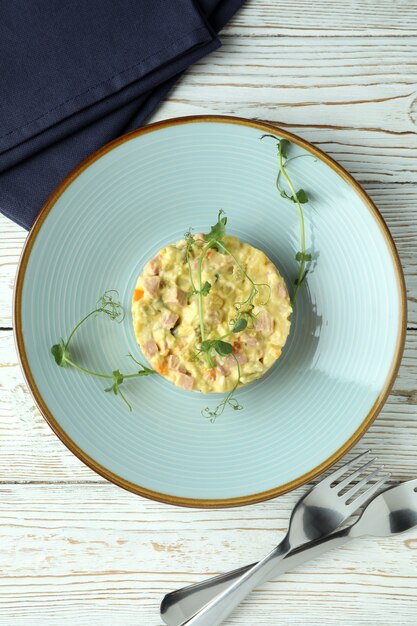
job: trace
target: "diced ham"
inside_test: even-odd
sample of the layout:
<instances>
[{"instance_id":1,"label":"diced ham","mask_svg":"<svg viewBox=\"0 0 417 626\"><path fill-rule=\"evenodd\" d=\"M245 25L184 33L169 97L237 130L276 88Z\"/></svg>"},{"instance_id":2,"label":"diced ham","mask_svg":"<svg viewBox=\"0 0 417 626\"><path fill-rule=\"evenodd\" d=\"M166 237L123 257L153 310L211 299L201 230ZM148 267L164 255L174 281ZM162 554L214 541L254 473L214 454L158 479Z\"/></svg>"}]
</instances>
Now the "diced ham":
<instances>
[{"instance_id":1,"label":"diced ham","mask_svg":"<svg viewBox=\"0 0 417 626\"><path fill-rule=\"evenodd\" d=\"M178 382L179 386L188 391L192 390L194 382L192 376L185 374L181 374L178 379Z\"/></svg>"},{"instance_id":2,"label":"diced ham","mask_svg":"<svg viewBox=\"0 0 417 626\"><path fill-rule=\"evenodd\" d=\"M151 276L149 277L144 277L143 282L144 288L146 292L150 295L154 297L157 293L159 289L160 284L160 280L161 280L159 276Z\"/></svg>"},{"instance_id":3,"label":"diced ham","mask_svg":"<svg viewBox=\"0 0 417 626\"><path fill-rule=\"evenodd\" d=\"M257 346L259 345L259 341L255 338L251 336L245 336L244 341L247 345L253 346Z\"/></svg>"},{"instance_id":4,"label":"diced ham","mask_svg":"<svg viewBox=\"0 0 417 626\"><path fill-rule=\"evenodd\" d=\"M266 335L272 334L274 327L274 318L268 311L264 310L257 316L255 323L255 330L261 332Z\"/></svg>"},{"instance_id":5,"label":"diced ham","mask_svg":"<svg viewBox=\"0 0 417 626\"><path fill-rule=\"evenodd\" d=\"M217 326L220 322L221 318L219 311L215 310L217 311L209 311L207 315L208 318L213 326Z\"/></svg>"},{"instance_id":6,"label":"diced ham","mask_svg":"<svg viewBox=\"0 0 417 626\"><path fill-rule=\"evenodd\" d=\"M241 352L237 353L236 352L235 356L239 364L239 365L243 365L247 362L247 358L245 354Z\"/></svg>"},{"instance_id":7,"label":"diced ham","mask_svg":"<svg viewBox=\"0 0 417 626\"><path fill-rule=\"evenodd\" d=\"M166 354L168 350L168 344L165 338L161 341L159 341L158 347L163 354Z\"/></svg>"},{"instance_id":8,"label":"diced ham","mask_svg":"<svg viewBox=\"0 0 417 626\"><path fill-rule=\"evenodd\" d=\"M217 363L216 367L219 372L224 376L228 376L230 372L223 364L219 363Z\"/></svg>"},{"instance_id":9,"label":"diced ham","mask_svg":"<svg viewBox=\"0 0 417 626\"><path fill-rule=\"evenodd\" d=\"M159 256L156 256L156 257L147 262L144 267L144 273L150 275L159 275L161 269L160 260Z\"/></svg>"},{"instance_id":10,"label":"diced ham","mask_svg":"<svg viewBox=\"0 0 417 626\"><path fill-rule=\"evenodd\" d=\"M236 366L236 364L235 357L239 365L243 365L247 362L247 358L244 353L240 352L238 352L233 355L226 356L225 363L230 367Z\"/></svg>"},{"instance_id":11,"label":"diced ham","mask_svg":"<svg viewBox=\"0 0 417 626\"><path fill-rule=\"evenodd\" d=\"M169 289L165 295L164 300L168 304L183 306L187 303L187 293L175 286Z\"/></svg>"},{"instance_id":12,"label":"diced ham","mask_svg":"<svg viewBox=\"0 0 417 626\"><path fill-rule=\"evenodd\" d=\"M175 313L168 311L166 312L165 312L162 318L161 323L164 328L170 329L174 327L179 318L179 316Z\"/></svg>"},{"instance_id":13,"label":"diced ham","mask_svg":"<svg viewBox=\"0 0 417 626\"><path fill-rule=\"evenodd\" d=\"M286 297L287 295L287 291L285 287L282 283L279 283L278 286L278 296L282 298Z\"/></svg>"},{"instance_id":14,"label":"diced ham","mask_svg":"<svg viewBox=\"0 0 417 626\"><path fill-rule=\"evenodd\" d=\"M156 343L153 339L150 340L143 344L143 350L147 355L151 357L156 355L157 353L158 355L158 347Z\"/></svg>"},{"instance_id":15,"label":"diced ham","mask_svg":"<svg viewBox=\"0 0 417 626\"><path fill-rule=\"evenodd\" d=\"M167 363L168 369L178 371L181 373L186 374L187 372L186 368L181 364L179 359L178 356L170 354L168 357Z\"/></svg>"},{"instance_id":16,"label":"diced ham","mask_svg":"<svg viewBox=\"0 0 417 626\"><path fill-rule=\"evenodd\" d=\"M174 355L169 355L168 358L168 368L172 370L178 370L179 366L179 360L178 356Z\"/></svg>"},{"instance_id":17,"label":"diced ham","mask_svg":"<svg viewBox=\"0 0 417 626\"><path fill-rule=\"evenodd\" d=\"M177 296L178 304L181 306L185 306L187 302L187 293L180 289L177 289Z\"/></svg>"}]
</instances>

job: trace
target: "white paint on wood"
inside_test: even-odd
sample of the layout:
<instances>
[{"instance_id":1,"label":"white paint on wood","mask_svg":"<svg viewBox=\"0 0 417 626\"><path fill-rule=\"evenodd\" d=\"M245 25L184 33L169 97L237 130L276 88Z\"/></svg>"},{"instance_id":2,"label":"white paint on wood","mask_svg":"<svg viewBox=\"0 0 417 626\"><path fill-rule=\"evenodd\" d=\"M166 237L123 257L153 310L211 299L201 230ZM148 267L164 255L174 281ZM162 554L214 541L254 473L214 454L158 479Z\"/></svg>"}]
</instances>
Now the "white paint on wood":
<instances>
[{"instance_id":1,"label":"white paint on wood","mask_svg":"<svg viewBox=\"0 0 417 626\"><path fill-rule=\"evenodd\" d=\"M417 4L415 0L317 1L251 0L222 33L223 48L192 67L156 113L153 120L180 115L217 113L250 117L282 125L308 139L333 156L361 182L383 214L397 243L406 275L410 324L405 355L395 386L382 413L356 448L358 452L371 447L397 480L417 475L417 272L416 255L417 233L417 60ZM212 511L180 509L144 500L107 483L72 456L51 432L31 400L19 369L11 331L0 331L0 626L159 626L158 604L164 592L263 556L281 537L297 492L271 502L238 509ZM231 625L284 626L394 625L415 626L417 619L417 530L396 539L362 539L263 586L226 623ZM0 217L0 327L10 327L14 278L26 231Z\"/></svg>"},{"instance_id":2,"label":"white paint on wood","mask_svg":"<svg viewBox=\"0 0 417 626\"><path fill-rule=\"evenodd\" d=\"M7 572L0 579L0 624L68 625L95 624L114 626L159 624L156 608L163 592L220 572L231 566L253 561L272 548L283 534L291 508L300 492L281 497L279 501L224 511L187 510L145 501L109 485L28 485L0 485L0 524L2 561L7 557ZM394 539L364 539L353 542L340 549L260 587L230 620L228 624L385 624L415 624L415 591L417 584L417 531Z\"/></svg>"}]
</instances>

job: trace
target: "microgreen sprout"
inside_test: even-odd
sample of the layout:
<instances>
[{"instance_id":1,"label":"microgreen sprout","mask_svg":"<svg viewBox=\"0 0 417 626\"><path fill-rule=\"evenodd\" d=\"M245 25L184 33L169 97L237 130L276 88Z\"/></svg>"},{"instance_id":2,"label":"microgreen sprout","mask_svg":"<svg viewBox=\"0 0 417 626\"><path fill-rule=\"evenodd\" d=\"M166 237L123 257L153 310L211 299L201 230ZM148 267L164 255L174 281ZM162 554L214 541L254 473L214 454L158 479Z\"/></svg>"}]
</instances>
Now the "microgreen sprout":
<instances>
[{"instance_id":1,"label":"microgreen sprout","mask_svg":"<svg viewBox=\"0 0 417 626\"><path fill-rule=\"evenodd\" d=\"M130 374L123 374L117 369L110 374L93 371L81 366L73 361L69 349L69 345L77 330L92 316L102 313L108 316L111 320L121 322L124 318L124 312L123 308L116 298L119 294L113 290L108 290L99 299L96 304L96 308L85 316L74 328L66 341L61 338L59 343L55 344L51 347L51 352L58 366L65 368L70 366L86 374L96 377L110 380L112 382L111 386L104 389L104 391L113 393L120 396L131 411L133 409L120 388L123 382L127 379L145 376L156 373L153 369L148 368L138 361L129 353L129 357L133 359L140 367L140 371Z\"/></svg>"},{"instance_id":2,"label":"microgreen sprout","mask_svg":"<svg viewBox=\"0 0 417 626\"><path fill-rule=\"evenodd\" d=\"M265 134L259 139L270 138L274 139L277 145L278 155L278 163L279 169L276 180L276 187L282 198L292 202L296 205L298 212L300 224L300 244L301 250L297 252L295 257L299 265L299 269L298 276L295 281L295 290L290 303L294 306L299 290L308 273L308 268L307 264L312 260L311 254L306 252L305 231L305 227L303 210L301 205L309 202L309 198L307 192L301 187L297 192L286 168L289 162L302 156L311 156L309 155L299 155L295 157L288 158L288 151L291 144L287 139L280 139L273 135L269 134ZM281 175L287 183L290 194L281 186Z\"/></svg>"},{"instance_id":3,"label":"microgreen sprout","mask_svg":"<svg viewBox=\"0 0 417 626\"><path fill-rule=\"evenodd\" d=\"M233 388L219 405L213 410L206 407L202 414L213 420L223 412L227 405L236 410L243 408L233 396L240 383L241 377L240 366L233 352L232 344L224 340L234 334L241 332L247 328L249 320L255 321L256 317L253 312L255 299L262 290L266 290L265 296L261 302L257 302L257 306L263 306L269 301L271 294L271 286L266 283L257 283L250 277L245 268L239 261L230 249L224 240L226 233L227 216L224 211L219 210L217 222L211 228L209 233L203 235L203 239L195 239L191 233L191 229L185 234L186 246L185 256L188 267L190 281L192 290L190 296L197 296L198 302L199 321L201 342L196 349L195 359L199 354L203 354L209 369L216 367L216 355L221 357L232 356L236 363L238 374L237 381ZM245 278L251 286L250 293L244 301L236 302L234 306L236 311L236 318L229 321L230 331L223 336L208 340L204 322L204 302L203 298L209 294L211 287L211 283L207 281L203 283L202 275L203 261L211 248L222 254L230 256L241 276ZM194 280L191 262L191 251L195 245L199 247L199 253L197 263L197 276ZM214 281L219 280L219 275L215 275Z\"/></svg>"},{"instance_id":4,"label":"microgreen sprout","mask_svg":"<svg viewBox=\"0 0 417 626\"><path fill-rule=\"evenodd\" d=\"M232 343L224 340L247 329L251 321L253 327L257 318L254 308L265 306L271 297L271 286L266 283L256 283L236 257L225 241L227 217L224 211L220 209L217 221L206 235L194 237L190 228L185 235L185 247L184 258L188 268L191 290L187 298L197 297L199 321L199 341L194 358L203 355L210 369L215 368L217 357L227 357L235 362L237 375L234 386L214 409L207 407L201 413L213 422L228 406L234 410L239 410L243 408L234 395L241 382L241 368ZM236 314L234 319L229 320L229 331L220 337L207 338L204 320L204 299L211 293L212 285L208 280L203 282L202 273L204 259L210 250L215 250L221 254L230 256L236 267L235 276L248 281L250 285L250 291L247 299L233 303ZM59 343L52 345L51 352L57 365L64 368L70 366L85 374L109 380L110 385L103 390L121 398L131 411L132 408L121 388L126 380L155 374L154 370L143 365L130 352L128 355L140 369L132 374L122 374L118 368L109 373L96 372L81 366L72 359L69 346L76 332L90 317L103 313L114 321L123 321L124 311L117 298L117 291L109 290L96 302L96 308L81 319L71 332L66 341L61 338ZM276 141L278 158L278 171L276 179L276 187L282 198L295 204L298 212L300 225L300 249L294 257L300 266L291 303L293 307L300 288L308 272L308 265L313 258L306 250L304 217L302 205L309 202L308 194L301 187L297 192L286 168L290 162L305 155L288 157L290 142L272 135L262 135L261 139L269 137ZM194 279L191 259L195 260L195 249L198 249L196 277ZM213 282L220 280L220 274L214 273ZM286 188L281 185L281 178L286 182Z\"/></svg>"},{"instance_id":5,"label":"microgreen sprout","mask_svg":"<svg viewBox=\"0 0 417 626\"><path fill-rule=\"evenodd\" d=\"M217 417L221 415L226 407L227 405L231 408L236 411L244 409L243 407L234 396L236 390L240 383L241 378L241 374L239 362L234 354L232 354L236 364L237 370L237 379L235 385L219 404L214 409L210 409L210 407L205 407L202 411L202 415L207 418L213 423Z\"/></svg>"}]
</instances>

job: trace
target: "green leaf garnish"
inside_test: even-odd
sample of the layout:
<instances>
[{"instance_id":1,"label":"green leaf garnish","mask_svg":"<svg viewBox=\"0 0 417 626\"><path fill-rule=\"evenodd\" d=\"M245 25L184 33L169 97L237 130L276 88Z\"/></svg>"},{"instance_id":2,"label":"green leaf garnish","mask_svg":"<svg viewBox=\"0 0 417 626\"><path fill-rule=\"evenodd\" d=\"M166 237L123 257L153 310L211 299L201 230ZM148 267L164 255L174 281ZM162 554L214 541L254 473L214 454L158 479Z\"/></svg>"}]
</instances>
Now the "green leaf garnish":
<instances>
[{"instance_id":1,"label":"green leaf garnish","mask_svg":"<svg viewBox=\"0 0 417 626\"><path fill-rule=\"evenodd\" d=\"M241 379L241 375L240 366L235 355L232 355L235 361L237 369L237 379L235 384L232 389L218 405L214 409L210 409L210 407L205 407L202 411L202 415L207 418L213 423L217 417L221 415L226 407L227 405L231 408L236 411L244 409L243 407L234 396L236 390L240 383Z\"/></svg>"},{"instance_id":2,"label":"green leaf garnish","mask_svg":"<svg viewBox=\"0 0 417 626\"><path fill-rule=\"evenodd\" d=\"M281 139L280 142L280 148L283 158L286 160L288 156L288 151L290 146L290 142L289 141L285 139Z\"/></svg>"},{"instance_id":3,"label":"green leaf garnish","mask_svg":"<svg viewBox=\"0 0 417 626\"><path fill-rule=\"evenodd\" d=\"M239 317L235 322L232 328L232 333L237 333L242 331L247 327L247 323L249 323L243 317Z\"/></svg>"},{"instance_id":4,"label":"green leaf garnish","mask_svg":"<svg viewBox=\"0 0 417 626\"><path fill-rule=\"evenodd\" d=\"M296 193L296 197L293 196L288 194L287 193L284 189L280 189L280 194L283 198L291 201L295 203L299 202L301 204L309 202L307 194L303 189L301 189L297 192Z\"/></svg>"},{"instance_id":5,"label":"green leaf garnish","mask_svg":"<svg viewBox=\"0 0 417 626\"><path fill-rule=\"evenodd\" d=\"M298 202L302 204L308 203L309 199L307 194L305 190L301 188L301 189L298 190L296 195L297 195Z\"/></svg>"},{"instance_id":6,"label":"green leaf garnish","mask_svg":"<svg viewBox=\"0 0 417 626\"><path fill-rule=\"evenodd\" d=\"M304 281L308 273L308 269L306 269L301 277L295 279L294 284L297 286L301 286L301 285Z\"/></svg>"},{"instance_id":7,"label":"green leaf garnish","mask_svg":"<svg viewBox=\"0 0 417 626\"><path fill-rule=\"evenodd\" d=\"M201 343L201 351L207 354L212 350L216 352L221 356L226 356L232 353L233 348L231 344L220 339L215 339L213 340L206 340Z\"/></svg>"},{"instance_id":8,"label":"green leaf garnish","mask_svg":"<svg viewBox=\"0 0 417 626\"><path fill-rule=\"evenodd\" d=\"M211 286L210 282L206 281L202 287L201 289L201 293L203 296L207 296L209 294L211 287Z\"/></svg>"},{"instance_id":9,"label":"green leaf garnish","mask_svg":"<svg viewBox=\"0 0 417 626\"><path fill-rule=\"evenodd\" d=\"M107 379L112 381L112 386L105 388L105 392L111 392L121 397L131 411L131 406L120 388L125 379L151 375L157 372L139 363L129 352L129 356L142 368L137 372L132 374L122 374L118 369L113 371L112 374L97 372L88 369L72 361L68 348L69 344L77 330L92 316L99 313L103 313L113 320L121 321L124 316L123 306L114 298L118 295L116 291L106 291L97 302L96 308L88 314L78 323L70 334L66 343L62 338L58 344L54 344L51 348L51 352L58 366L63 367L71 366L81 372L95 377Z\"/></svg>"},{"instance_id":10,"label":"green leaf garnish","mask_svg":"<svg viewBox=\"0 0 417 626\"><path fill-rule=\"evenodd\" d=\"M224 210L222 208L218 214L218 220L216 224L212 226L210 232L204 236L205 241L210 242L216 243L224 238L226 231L227 217Z\"/></svg>"},{"instance_id":11,"label":"green leaf garnish","mask_svg":"<svg viewBox=\"0 0 417 626\"><path fill-rule=\"evenodd\" d=\"M216 352L221 356L226 356L230 354L232 354L233 349L232 344L229 343L221 340L214 340L213 343L213 347Z\"/></svg>"},{"instance_id":12,"label":"green leaf garnish","mask_svg":"<svg viewBox=\"0 0 417 626\"><path fill-rule=\"evenodd\" d=\"M116 395L117 395L119 391L119 387L123 382L124 378L122 374L121 374L119 370L116 370L112 372L113 383L114 384L109 387L104 389L105 392L112 392Z\"/></svg>"},{"instance_id":13,"label":"green leaf garnish","mask_svg":"<svg viewBox=\"0 0 417 626\"><path fill-rule=\"evenodd\" d=\"M212 354L215 353L222 357L232 355L238 367L239 374L238 381L235 387L213 413L208 407L203 413L212 418L222 412L227 405L236 410L243 408L233 397L234 392L240 381L240 369L237 361L233 354L232 344L223 340L228 336L242 331L247 327L249 318L255 321L256 317L252 311L254 307L254 301L262 289L267 288L267 293L264 302L257 302L257 306L263 306L270 300L271 288L269 284L261 284L255 283L227 245L224 240L226 233L227 216L224 211L219 210L217 223L211 229L209 233L204 235L204 245L199 251L196 280L194 278L190 260L191 252L197 244L191 234L191 229L185 236L186 241L185 258L188 264L189 277L192 288L189 297L197 296L198 300L200 335L200 347L196 350L195 359L202 353L209 368L214 368L216 364ZM235 320L229 322L231 330L221 337L207 339L204 318L204 296L209 295L212 285L207 280L203 285L202 278L202 268L207 251L214 249L222 254L229 255L233 260L242 276L250 283L251 287L249 295L245 301L235 303L235 308L238 314ZM220 276L215 274L214 283L219 280Z\"/></svg>"},{"instance_id":14,"label":"green leaf garnish","mask_svg":"<svg viewBox=\"0 0 417 626\"><path fill-rule=\"evenodd\" d=\"M69 358L69 354L66 348L65 341L61 338L60 343L52 346L51 352L54 357L56 363L61 367L67 367L67 363L66 359Z\"/></svg>"},{"instance_id":15,"label":"green leaf garnish","mask_svg":"<svg viewBox=\"0 0 417 626\"><path fill-rule=\"evenodd\" d=\"M210 293L211 285L207 280L202 287L200 291L194 287L194 288L188 295L188 301L195 295L201 293L202 296L206 296Z\"/></svg>"},{"instance_id":16,"label":"green leaf garnish","mask_svg":"<svg viewBox=\"0 0 417 626\"><path fill-rule=\"evenodd\" d=\"M307 253L303 252L300 251L299 253L298 251L295 257L298 262L302 262L303 260L306 262L311 262L312 258L312 257L311 253Z\"/></svg>"},{"instance_id":17,"label":"green leaf garnish","mask_svg":"<svg viewBox=\"0 0 417 626\"><path fill-rule=\"evenodd\" d=\"M292 202L296 205L298 211L300 224L300 229L301 251L297 253L296 259L299 263L299 270L297 279L295 281L296 288L291 301L292 306L294 306L300 288L305 279L309 269L305 265L311 261L311 255L306 252L304 215L301 205L309 202L308 193L301 188L297 193L285 166L296 157L288 158L288 153L291 143L287 140L278 138L273 135L261 135L261 140L267 137L273 138L277 144L279 169L276 181L276 186L281 197ZM288 186L290 193L287 192L280 184L281 174ZM310 156L308 155L298 155L301 156Z\"/></svg>"},{"instance_id":18,"label":"green leaf garnish","mask_svg":"<svg viewBox=\"0 0 417 626\"><path fill-rule=\"evenodd\" d=\"M104 389L105 392L113 392L115 396L119 395L128 407L130 411L132 411L132 407L121 390L120 387L124 380L124 376L120 373L119 369L112 372L113 380L113 384L109 387Z\"/></svg>"}]
</instances>

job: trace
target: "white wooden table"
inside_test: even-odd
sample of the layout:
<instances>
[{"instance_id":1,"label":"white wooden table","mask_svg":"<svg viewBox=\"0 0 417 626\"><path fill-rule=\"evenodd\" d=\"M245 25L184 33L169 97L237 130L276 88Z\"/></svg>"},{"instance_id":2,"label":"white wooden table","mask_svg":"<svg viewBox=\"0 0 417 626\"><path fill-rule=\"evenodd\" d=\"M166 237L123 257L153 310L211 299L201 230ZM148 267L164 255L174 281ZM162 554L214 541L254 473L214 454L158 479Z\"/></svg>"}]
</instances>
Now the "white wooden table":
<instances>
[{"instance_id":1,"label":"white wooden table","mask_svg":"<svg viewBox=\"0 0 417 626\"><path fill-rule=\"evenodd\" d=\"M356 449L361 452L370 446L398 480L417 476L417 133L417 0L291 0L250 1L222 34L223 48L192 68L159 109L154 119L191 114L223 113L259 119L287 127L330 153L359 180L384 214L399 249L407 280L409 313L408 336L403 364L386 407ZM3 217L0 228L0 626L159 626L158 605L164 592L260 557L276 543L299 492L263 504L237 509L211 511L182 509L143 500L104 481L73 457L51 432L32 402L19 370L12 334L12 292L17 264L26 233ZM417 530L395 539L368 539L356 542L259 588L227 623L248 625L417 625Z\"/></svg>"}]
</instances>

